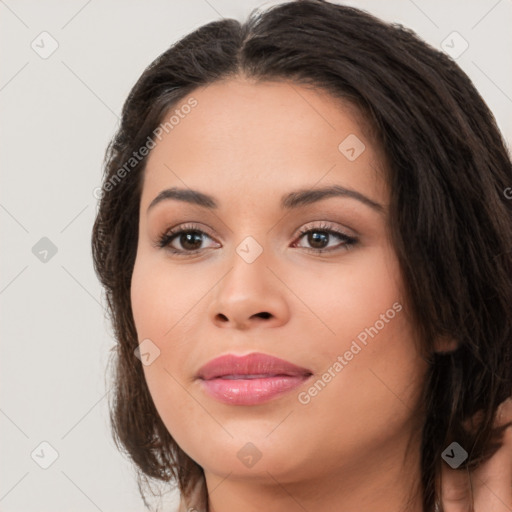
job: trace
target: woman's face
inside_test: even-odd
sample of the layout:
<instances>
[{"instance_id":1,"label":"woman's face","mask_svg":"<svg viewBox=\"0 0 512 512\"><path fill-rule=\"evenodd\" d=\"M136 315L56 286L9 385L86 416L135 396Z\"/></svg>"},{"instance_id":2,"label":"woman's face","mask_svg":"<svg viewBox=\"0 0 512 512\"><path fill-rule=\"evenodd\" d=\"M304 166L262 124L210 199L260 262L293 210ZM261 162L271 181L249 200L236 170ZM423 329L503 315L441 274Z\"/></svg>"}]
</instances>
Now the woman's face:
<instances>
[{"instance_id":1,"label":"woman's face","mask_svg":"<svg viewBox=\"0 0 512 512\"><path fill-rule=\"evenodd\" d=\"M159 414L174 439L188 455L204 468L207 478L242 477L286 483L330 475L351 477L372 468L402 467L406 444L416 428L413 423L426 370L403 299L401 276L387 227L389 192L383 177L383 155L365 134L354 111L321 91L283 82L254 83L240 78L201 87L165 117L176 116L148 157L140 205L138 250L132 279L131 300L148 386ZM258 367L224 366L209 373L199 371L207 362L226 354L241 356L254 353L277 357L307 371L299 372L265 363ZM168 193L152 204L162 191L175 188L190 193L179 199ZM167 237L165 248L158 242L171 228L188 230L185 234ZM192 190L212 198L197 205ZM338 193L321 191L335 186Z\"/></svg>"}]
</instances>

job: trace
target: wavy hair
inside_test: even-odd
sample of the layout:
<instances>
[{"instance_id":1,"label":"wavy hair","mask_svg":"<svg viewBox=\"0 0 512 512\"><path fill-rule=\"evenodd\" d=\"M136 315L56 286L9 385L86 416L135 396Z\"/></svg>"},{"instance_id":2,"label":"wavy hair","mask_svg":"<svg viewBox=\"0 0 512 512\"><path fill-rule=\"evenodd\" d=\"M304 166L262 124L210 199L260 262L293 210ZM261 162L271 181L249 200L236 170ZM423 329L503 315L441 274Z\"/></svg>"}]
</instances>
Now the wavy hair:
<instances>
[{"instance_id":1,"label":"wavy hair","mask_svg":"<svg viewBox=\"0 0 512 512\"><path fill-rule=\"evenodd\" d=\"M502 429L492 428L499 403L512 394L512 201L505 192L512 184L512 161L492 114L466 74L448 56L423 42L414 32L396 24L386 23L361 10L320 0L296 0L274 6L264 11L254 10L244 24L230 18L208 23L175 43L144 70L124 104L119 128L105 153L103 186L92 234L93 266L106 292L107 307L117 341L112 353L115 365L113 398L110 404L112 431L117 446L128 454L137 468L139 489L145 502L142 480L175 482L186 497L202 475L202 468L178 446L159 417L146 383L141 361L133 355L138 343L130 301L130 284L136 254L141 187L147 156L141 159L112 187L112 181L137 149L143 146L170 110L200 86L242 75L259 81L284 80L321 89L357 108L370 124L387 159L386 179L391 189L389 217L390 233L403 278L407 303L430 364L423 392L425 410L421 454L423 508L429 512L439 500L439 480L443 450L455 440L470 454L461 468L474 469L500 446ZM456 340L456 350L438 354L433 342L441 337ZM479 421L467 423L476 414Z\"/></svg>"}]
</instances>

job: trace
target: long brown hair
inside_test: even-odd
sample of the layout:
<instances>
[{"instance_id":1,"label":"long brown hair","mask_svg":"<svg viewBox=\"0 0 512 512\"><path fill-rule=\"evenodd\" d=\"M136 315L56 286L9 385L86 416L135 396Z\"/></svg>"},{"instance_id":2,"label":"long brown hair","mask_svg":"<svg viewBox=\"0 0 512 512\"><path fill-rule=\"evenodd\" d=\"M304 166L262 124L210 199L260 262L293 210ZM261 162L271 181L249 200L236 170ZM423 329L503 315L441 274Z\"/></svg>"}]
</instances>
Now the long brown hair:
<instances>
[{"instance_id":1,"label":"long brown hair","mask_svg":"<svg viewBox=\"0 0 512 512\"><path fill-rule=\"evenodd\" d=\"M106 152L103 187L92 235L92 247L95 269L104 288L117 343L113 352L115 368L111 419L115 443L131 457L138 471L140 494L145 497L140 483L148 478L177 483L182 494L187 495L203 471L173 440L156 411L145 380L141 362L133 355L138 342L130 301L130 284L136 253L142 177L147 157L125 167L134 152L145 145L168 111L200 86L237 75L263 80L285 80L320 88L357 107L372 125L389 164L387 178L391 191L389 219L392 240L400 265L409 308L431 364L424 390L426 417L422 434L422 481L424 510L430 511L439 499L436 483L442 466L441 452L454 440L470 454L462 467L472 469L499 447L500 432L491 428L499 403L512 394L512 202L504 193L512 184L512 164L493 116L465 73L446 55L424 43L411 30L383 22L362 10L317 0L297 0L252 13L245 24L228 18L204 25L176 43L147 67L129 94L123 108L121 124ZM455 339L458 347L450 353L435 353L432 342L439 337ZM464 422L478 412L481 421L465 429Z\"/></svg>"}]
</instances>

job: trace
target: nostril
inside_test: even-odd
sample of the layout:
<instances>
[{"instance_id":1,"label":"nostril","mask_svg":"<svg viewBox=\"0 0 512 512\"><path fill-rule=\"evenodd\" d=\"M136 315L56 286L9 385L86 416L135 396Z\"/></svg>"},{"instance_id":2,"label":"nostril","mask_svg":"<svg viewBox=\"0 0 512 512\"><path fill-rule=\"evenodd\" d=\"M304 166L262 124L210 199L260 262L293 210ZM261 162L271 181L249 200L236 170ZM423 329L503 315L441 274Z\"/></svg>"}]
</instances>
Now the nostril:
<instances>
[{"instance_id":1,"label":"nostril","mask_svg":"<svg viewBox=\"0 0 512 512\"><path fill-rule=\"evenodd\" d=\"M258 316L264 318L268 318L272 315L270 313L266 312L261 312L263 313L259 313L255 316Z\"/></svg>"}]
</instances>

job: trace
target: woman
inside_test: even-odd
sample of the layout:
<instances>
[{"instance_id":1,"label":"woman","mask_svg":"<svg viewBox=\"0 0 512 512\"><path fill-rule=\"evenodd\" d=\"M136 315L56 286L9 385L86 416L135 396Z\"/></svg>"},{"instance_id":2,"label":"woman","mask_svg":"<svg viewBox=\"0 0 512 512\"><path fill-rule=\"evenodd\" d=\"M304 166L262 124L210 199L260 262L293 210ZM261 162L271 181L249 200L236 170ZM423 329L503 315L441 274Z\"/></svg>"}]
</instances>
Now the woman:
<instances>
[{"instance_id":1,"label":"woman","mask_svg":"<svg viewBox=\"0 0 512 512\"><path fill-rule=\"evenodd\" d=\"M121 125L107 152L103 189L93 233L94 266L105 288L116 334L116 391L111 413L115 439L134 461L141 477L177 483L182 497L181 510L226 512L236 510L420 511L501 510L510 509L510 416L505 399L511 396L512 204L504 192L512 182L512 164L492 115L470 81L450 58L423 43L411 31L384 23L359 10L318 0L297 0L254 13L243 26L231 19L207 24L172 46L145 70L124 105Z\"/></svg>"}]
</instances>

